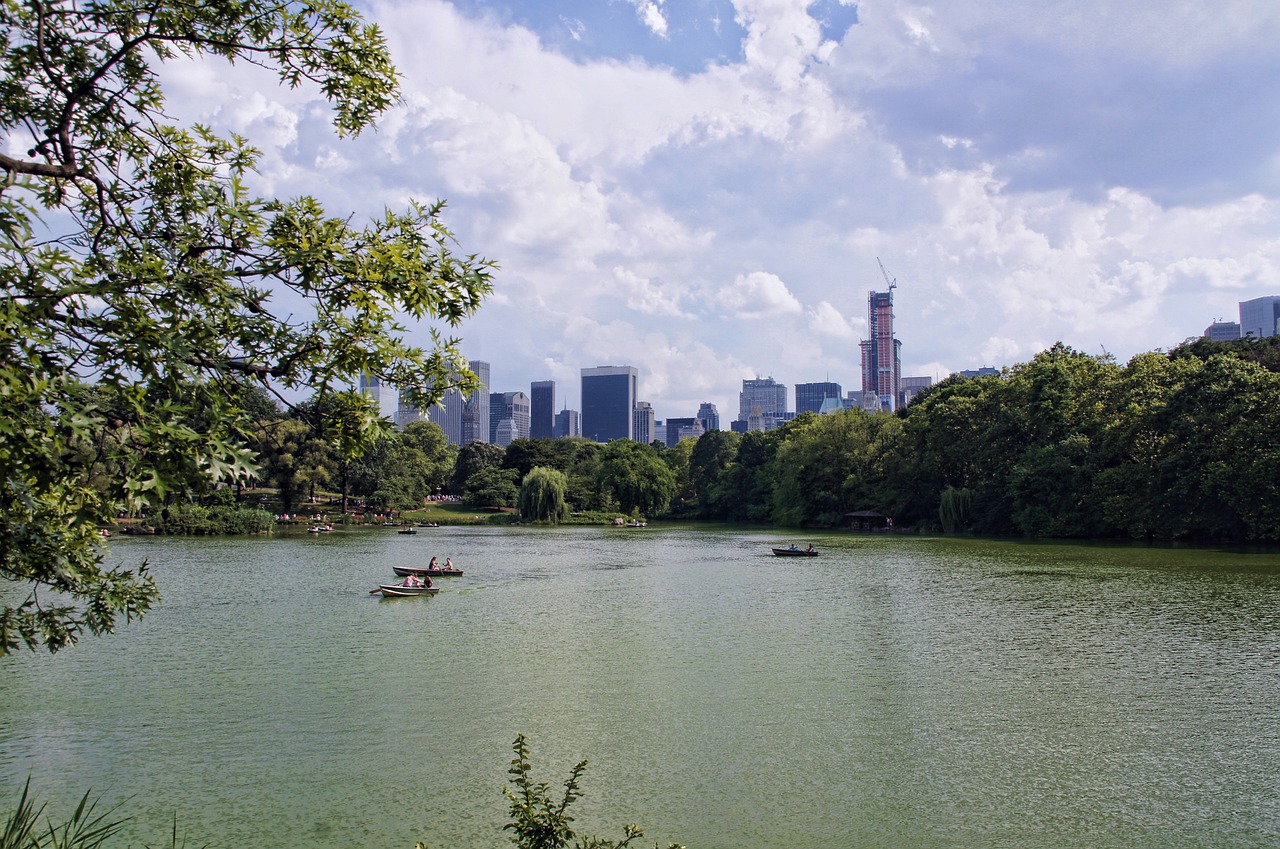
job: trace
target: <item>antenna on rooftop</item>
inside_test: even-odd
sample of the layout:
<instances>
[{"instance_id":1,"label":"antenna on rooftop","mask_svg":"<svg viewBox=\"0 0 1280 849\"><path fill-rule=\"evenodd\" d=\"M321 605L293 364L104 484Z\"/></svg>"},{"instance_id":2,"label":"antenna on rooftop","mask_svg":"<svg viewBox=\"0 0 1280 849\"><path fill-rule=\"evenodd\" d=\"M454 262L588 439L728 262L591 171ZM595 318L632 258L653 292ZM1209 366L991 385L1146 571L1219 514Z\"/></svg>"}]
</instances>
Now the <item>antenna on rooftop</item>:
<instances>
[{"instance_id":1,"label":"antenna on rooftop","mask_svg":"<svg viewBox=\"0 0 1280 849\"><path fill-rule=\"evenodd\" d=\"M890 291L896 288L896 278L891 278L879 258L877 256L877 262L878 264Z\"/></svg>"}]
</instances>

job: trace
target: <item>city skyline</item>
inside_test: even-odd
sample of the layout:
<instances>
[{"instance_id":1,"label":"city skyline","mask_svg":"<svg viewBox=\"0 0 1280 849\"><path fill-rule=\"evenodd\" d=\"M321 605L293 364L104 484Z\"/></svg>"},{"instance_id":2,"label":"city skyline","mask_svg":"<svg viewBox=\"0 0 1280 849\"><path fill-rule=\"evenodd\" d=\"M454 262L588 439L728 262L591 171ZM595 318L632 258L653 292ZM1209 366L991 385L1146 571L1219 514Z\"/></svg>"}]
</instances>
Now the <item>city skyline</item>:
<instances>
[{"instance_id":1,"label":"city skyline","mask_svg":"<svg viewBox=\"0 0 1280 849\"><path fill-rule=\"evenodd\" d=\"M1175 346L1248 299L1280 290L1280 113L1265 106L1280 99L1280 7L1248 1L1186 7L1145 0L1122 4L902 3L621 2L470 0L374 1L361 7L384 33L403 80L402 97L374 129L352 140L334 137L318 90L284 87L258 68L176 58L163 64L168 113L242 135L263 153L248 190L283 197L313 194L337 218L366 219L440 198L459 254L477 253L499 262L493 295L461 326L435 328L463 340L466 355L492 361L499 387L527 391L532 380L555 379L573 405L579 367L633 361L641 366L641 395L661 413L693 414L703 400L731 415L741 379L772 375L789 384L826 378L857 389L867 291L884 289L878 257L892 278L903 375L931 375L1024 362L1056 342L1124 362L1137 353ZM426 344L430 327L409 323L409 338Z\"/></svg>"}]
</instances>

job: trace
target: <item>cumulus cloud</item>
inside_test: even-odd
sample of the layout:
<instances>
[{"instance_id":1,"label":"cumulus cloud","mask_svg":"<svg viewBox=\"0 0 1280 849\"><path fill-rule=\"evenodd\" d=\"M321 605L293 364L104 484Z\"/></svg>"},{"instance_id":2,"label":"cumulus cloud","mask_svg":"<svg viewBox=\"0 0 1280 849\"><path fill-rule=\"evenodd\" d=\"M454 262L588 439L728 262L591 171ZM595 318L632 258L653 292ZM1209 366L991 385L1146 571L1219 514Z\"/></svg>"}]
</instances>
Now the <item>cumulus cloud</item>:
<instances>
[{"instance_id":1,"label":"cumulus cloud","mask_svg":"<svg viewBox=\"0 0 1280 849\"><path fill-rule=\"evenodd\" d=\"M641 21L651 32L660 37L666 37L668 33L668 23L662 11L663 0L630 0L636 9Z\"/></svg>"},{"instance_id":2,"label":"cumulus cloud","mask_svg":"<svg viewBox=\"0 0 1280 849\"><path fill-rule=\"evenodd\" d=\"M846 316L837 308L827 301L823 301L815 307L808 311L809 326L815 334L843 341L849 341L858 339L858 334ZM861 325L865 330L865 319Z\"/></svg>"},{"instance_id":3,"label":"cumulus cloud","mask_svg":"<svg viewBox=\"0 0 1280 849\"><path fill-rule=\"evenodd\" d=\"M1280 5L1231 0L1213 7L1173 1L926 4L894 0L857 5L857 23L835 35L816 18L815 3L733 0L738 49L687 58L679 72L645 50L683 50L681 10L657 0L632 0L614 10L633 35L610 56L563 53L595 37L606 16L585 18L504 14L501 1L474 15L444 0L374 0L370 15L385 31L403 78L403 101L359 140L335 139L324 101L314 89L283 89L257 68L181 60L164 65L173 114L245 133L264 153L255 189L268 193L320 195L336 214L376 214L383 207L442 197L460 249L498 259L497 296L463 327L467 355L491 361L505 389L550 376L575 383L580 366L635 363L660 417L690 414L695 399L735 410L741 378L771 372L787 385L825 378L859 389L858 339L865 331L866 293L884 289L878 259L896 276L895 320L906 373L944 376L950 369L1009 365L1056 341L1121 356L1176 344L1252 296L1280 293L1280 115L1265 105L1280 101Z\"/></svg>"},{"instance_id":4,"label":"cumulus cloud","mask_svg":"<svg viewBox=\"0 0 1280 849\"><path fill-rule=\"evenodd\" d=\"M739 274L731 285L722 287L716 294L716 307L727 316L735 318L760 319L801 313L801 305L781 279L772 273L756 270L747 274Z\"/></svg>"}]
</instances>

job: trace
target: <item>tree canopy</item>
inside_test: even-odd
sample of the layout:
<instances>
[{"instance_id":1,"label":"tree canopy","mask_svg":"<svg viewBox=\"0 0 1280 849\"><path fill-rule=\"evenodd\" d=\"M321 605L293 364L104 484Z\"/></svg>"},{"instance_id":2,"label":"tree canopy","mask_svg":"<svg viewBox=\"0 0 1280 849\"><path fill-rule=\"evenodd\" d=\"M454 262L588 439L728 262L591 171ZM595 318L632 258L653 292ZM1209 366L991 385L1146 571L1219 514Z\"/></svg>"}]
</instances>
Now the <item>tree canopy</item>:
<instances>
[{"instance_id":1,"label":"tree canopy","mask_svg":"<svg viewBox=\"0 0 1280 849\"><path fill-rule=\"evenodd\" d=\"M473 255L457 256L439 202L385 213L368 223L352 222L349 209L331 216L316 199L255 197L250 187L258 154L247 138L219 136L205 126L176 126L167 116L157 65L179 56L248 63L273 69L284 86L313 85L329 99L338 135L358 135L397 99L397 78L383 36L344 2L253 0L231 3L35 0L0 4L0 172L0 273L5 283L0 326L0 575L32 587L27 600L0 611L0 653L42 645L53 651L146 611L159 597L146 570L105 569L98 525L123 510L153 509L195 488L245 475L254 468L252 406L239 388L246 379L283 394L307 386L320 398L340 393L365 373L402 388L409 401L424 407L450 387L475 388L456 340L442 335L476 310L491 288L492 263ZM428 322L429 346L413 345L402 319ZM375 431L375 411L356 408L355 434ZM110 406L81 388L85 382L113 390Z\"/></svg>"}]
</instances>

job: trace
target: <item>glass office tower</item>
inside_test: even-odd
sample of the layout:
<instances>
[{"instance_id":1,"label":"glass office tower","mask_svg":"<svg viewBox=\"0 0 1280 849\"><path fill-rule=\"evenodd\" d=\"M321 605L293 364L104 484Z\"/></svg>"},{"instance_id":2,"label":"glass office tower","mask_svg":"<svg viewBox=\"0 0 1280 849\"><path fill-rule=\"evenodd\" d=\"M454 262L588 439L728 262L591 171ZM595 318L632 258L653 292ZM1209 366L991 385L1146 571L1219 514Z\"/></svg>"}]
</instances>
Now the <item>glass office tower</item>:
<instances>
[{"instance_id":1,"label":"glass office tower","mask_svg":"<svg viewBox=\"0 0 1280 849\"><path fill-rule=\"evenodd\" d=\"M581 369L581 396L582 400L581 421L582 436L597 442L606 443L614 439L634 439L634 413L638 390L638 370L630 366L601 366Z\"/></svg>"}]
</instances>

